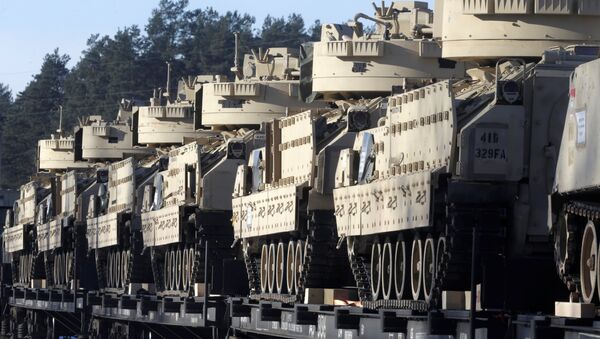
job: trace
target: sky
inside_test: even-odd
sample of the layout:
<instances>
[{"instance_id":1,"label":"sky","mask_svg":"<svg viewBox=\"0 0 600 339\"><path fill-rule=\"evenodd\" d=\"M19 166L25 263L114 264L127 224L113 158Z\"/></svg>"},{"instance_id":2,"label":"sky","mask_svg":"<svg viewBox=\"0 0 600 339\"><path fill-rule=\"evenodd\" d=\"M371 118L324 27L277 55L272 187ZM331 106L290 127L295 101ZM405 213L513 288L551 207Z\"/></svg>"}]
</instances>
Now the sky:
<instances>
[{"instance_id":1,"label":"sky","mask_svg":"<svg viewBox=\"0 0 600 339\"><path fill-rule=\"evenodd\" d=\"M137 24L142 30L153 9L157 7L158 0L0 0L0 82L10 87L14 96L25 88L28 83L39 70L44 55L51 52L58 47L60 52L71 57L70 68L78 61L89 37L93 34L112 35L120 28ZM267 14L278 17L294 13L302 14L308 28L317 18L324 23L341 23L351 18L358 12L373 13L371 1L363 0L260 0L256 1L242 0L190 0L189 8L201 8L212 7L221 12L237 10L255 17L259 27Z\"/></svg>"}]
</instances>

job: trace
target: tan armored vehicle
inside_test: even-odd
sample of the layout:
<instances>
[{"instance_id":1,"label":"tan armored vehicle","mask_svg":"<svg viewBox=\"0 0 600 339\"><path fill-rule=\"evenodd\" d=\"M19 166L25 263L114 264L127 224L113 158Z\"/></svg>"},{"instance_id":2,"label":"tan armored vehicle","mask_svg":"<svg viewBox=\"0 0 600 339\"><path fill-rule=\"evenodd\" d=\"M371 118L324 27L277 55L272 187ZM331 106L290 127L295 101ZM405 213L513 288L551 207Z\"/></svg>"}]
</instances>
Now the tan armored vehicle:
<instances>
[{"instance_id":1,"label":"tan armored vehicle","mask_svg":"<svg viewBox=\"0 0 600 339\"><path fill-rule=\"evenodd\" d=\"M157 173L165 169L165 158L148 158L140 162L131 157L121 161L113 163L108 166L108 181L99 185L97 194L89 196L86 225L87 224L86 234L88 250L93 252L95 256L98 282L100 289L105 292L126 293L131 286L139 286L138 284L153 282L152 271L148 269L150 265L149 256L141 254L143 241L141 233L141 226L135 217L141 212L141 204L145 187L152 183Z\"/></svg>"},{"instance_id":2,"label":"tan armored vehicle","mask_svg":"<svg viewBox=\"0 0 600 339\"><path fill-rule=\"evenodd\" d=\"M51 203L51 192L55 190L55 175L41 174L20 188L19 198L15 203L12 211L7 212L3 239L5 251L12 256L12 277L14 286L23 287L34 287L31 285L41 283L45 278L44 262L43 257L39 255L35 236L36 226L45 222L45 214L53 212L54 207Z\"/></svg>"},{"instance_id":3,"label":"tan armored vehicle","mask_svg":"<svg viewBox=\"0 0 600 339\"><path fill-rule=\"evenodd\" d=\"M151 185L146 186L141 214L141 219L144 247L150 249L156 292L161 295L186 296L198 296L205 292L203 288L207 283L205 275L210 271L212 278L209 293L226 294L225 285L235 285L234 281L225 282L219 277L228 275L225 270L225 265L233 263L234 253L231 249L232 233L229 226L231 218L231 199L237 167L247 161L249 152L258 147L264 146L264 135L255 131L242 129L234 133L225 133L191 143L170 151L168 155L168 167L156 175ZM206 262L210 268L205 267Z\"/></svg>"},{"instance_id":4,"label":"tan armored vehicle","mask_svg":"<svg viewBox=\"0 0 600 339\"><path fill-rule=\"evenodd\" d=\"M303 95L309 101L316 98L336 99L331 110L311 110L274 120L266 126L266 148L253 151L247 166L241 166L238 170L233 201L233 225L236 238L241 239L250 283L251 294L258 298L280 299L290 301L301 300L307 287L338 287L347 283L343 251L336 251L337 235L335 226L333 198L334 176L340 150L351 146L360 131L376 125L385 114L388 101L377 95L400 92L434 82L438 78L463 77L463 63L439 62L440 52L437 44L431 40L431 12L424 3L410 1L376 8L375 18L358 13L356 20L346 25L323 25L322 41L304 47L305 56L301 67ZM365 34L362 21L367 20L377 25L375 34Z\"/></svg>"},{"instance_id":5,"label":"tan armored vehicle","mask_svg":"<svg viewBox=\"0 0 600 339\"><path fill-rule=\"evenodd\" d=\"M548 285L548 247L549 231L546 225L548 202L568 97L569 74L575 66L598 56L598 48L593 46L555 47L597 41L600 22L586 10L585 1L579 1L580 6L563 10L562 1L486 1L438 0L435 30L442 42L442 55L451 59L477 61L481 66L468 70L470 80L444 81L389 98L386 116L377 127L360 132L352 148L341 151L337 168L334 193L337 227L340 240L346 239L349 258L362 300L381 305L406 307L404 300L415 300L408 305L417 308L438 307L443 291L466 291L481 283L483 308L536 309L547 307L548 296L530 292L540 283ZM494 303L494 296L506 290L512 292L507 304ZM512 272L519 272L519 279L503 279ZM472 263L475 270L472 281L469 273Z\"/></svg>"},{"instance_id":6,"label":"tan armored vehicle","mask_svg":"<svg viewBox=\"0 0 600 339\"><path fill-rule=\"evenodd\" d=\"M39 221L36 225L35 239L38 253L44 257L45 269L46 288L51 288L75 291L79 288L91 289L96 287L94 264L87 256L85 245L86 233L85 222L91 196L97 194L100 186L107 181L107 169L93 169L70 171L54 178L55 182L53 189L43 205L38 206L38 217Z\"/></svg>"},{"instance_id":7,"label":"tan armored vehicle","mask_svg":"<svg viewBox=\"0 0 600 339\"><path fill-rule=\"evenodd\" d=\"M568 107L561 107L568 110L558 156L553 201L554 220L548 220L554 231L556 265L560 276L572 292L570 300L597 304L596 291L600 291L598 287L598 243L598 220L600 216L598 206L598 159L599 141L595 130L600 122L597 89L599 78L600 61L596 60L579 66L572 75L568 97Z\"/></svg>"}]
</instances>

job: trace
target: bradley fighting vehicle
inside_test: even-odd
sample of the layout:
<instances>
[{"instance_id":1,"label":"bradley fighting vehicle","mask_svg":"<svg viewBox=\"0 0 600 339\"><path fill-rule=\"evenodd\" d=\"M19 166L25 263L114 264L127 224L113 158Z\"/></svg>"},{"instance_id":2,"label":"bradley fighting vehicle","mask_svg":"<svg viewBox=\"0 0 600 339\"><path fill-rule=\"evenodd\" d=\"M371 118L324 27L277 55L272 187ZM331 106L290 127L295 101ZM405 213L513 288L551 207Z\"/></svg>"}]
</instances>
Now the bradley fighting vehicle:
<instances>
[{"instance_id":1,"label":"bradley fighting vehicle","mask_svg":"<svg viewBox=\"0 0 600 339\"><path fill-rule=\"evenodd\" d=\"M36 235L37 227L45 222L39 214L50 214L54 212L52 203L52 193L55 189L56 178L54 174L42 173L31 178L30 182L21 186L19 192L19 197L15 202L12 210L7 211L5 227L3 235L4 259L10 263L10 275L12 282L12 286L20 289L31 288L43 288L46 274L44 256L40 254L37 248ZM10 308L10 312L2 313L2 323L3 333L8 334L6 329L10 328L11 319L14 320L13 330L23 332L28 324L37 331L42 327L33 325L43 323L45 319L36 317L32 312L25 312Z\"/></svg>"},{"instance_id":2,"label":"bradley fighting vehicle","mask_svg":"<svg viewBox=\"0 0 600 339\"><path fill-rule=\"evenodd\" d=\"M19 191L14 189L0 189L0 222L2 222L2 232L11 225L6 222L12 222L13 215L12 213L15 201L19 198ZM10 265L11 264L9 254L5 251L4 242L0 243L2 256L2 269L0 279L4 284L10 284L12 280L10 273L11 270ZM9 218L7 218L7 214L11 214Z\"/></svg>"},{"instance_id":3,"label":"bradley fighting vehicle","mask_svg":"<svg viewBox=\"0 0 600 339\"><path fill-rule=\"evenodd\" d=\"M12 210L7 212L3 238L5 251L10 254L12 262L12 270L11 274L14 286L30 287L32 279L43 279L45 274L43 261L38 256L35 235L35 226L40 220L36 218L38 206L45 207L39 204L43 199L47 201L51 191L54 187L54 175L43 175L22 186L19 191L19 197L15 203Z\"/></svg>"},{"instance_id":4,"label":"bradley fighting vehicle","mask_svg":"<svg viewBox=\"0 0 600 339\"><path fill-rule=\"evenodd\" d=\"M599 185L597 155L599 143L595 130L598 125L600 109L596 91L600 78L600 61L596 60L577 67L571 78L568 100L567 113L558 160L554 189L555 193L552 200L553 219L548 220L553 229L555 244L555 257L558 273L571 292L571 301L599 304L597 295L599 278L598 245L598 221L600 217L598 190ZM567 97L567 92L562 95Z\"/></svg>"},{"instance_id":5,"label":"bradley fighting vehicle","mask_svg":"<svg viewBox=\"0 0 600 339\"><path fill-rule=\"evenodd\" d=\"M138 166L128 160L110 166L109 172L107 209L88 220L88 235L92 245L101 256L99 274L101 284L117 292L126 291L130 283L153 283L157 293L166 296L198 296L204 293L203 287L208 288L205 273L211 276L210 293L227 293L221 277L223 265L232 264L233 253L231 249L232 235L229 225L231 217L231 194L237 166L247 161L249 152L264 144L264 136L255 130L264 120L322 105L321 103L306 104L298 100L298 55L291 50L282 48L272 48L245 56L243 69L235 65L236 80L230 83L218 76L205 83L199 78L180 82L176 101L160 104L160 96L152 100L150 107L139 107L139 143L152 145L187 144L175 149L164 149L160 158L146 160L146 165ZM217 246L208 248L209 241Z\"/></svg>"},{"instance_id":6,"label":"bradley fighting vehicle","mask_svg":"<svg viewBox=\"0 0 600 339\"><path fill-rule=\"evenodd\" d=\"M359 13L354 21L343 25L327 24L322 27L321 41L303 46L301 66L301 94L307 100L324 99L334 107L326 110L311 110L273 120L266 125L266 146L251 153L248 165L239 166L233 197L233 213L232 220L236 240L241 242L252 297L292 301L301 299L306 287L333 287L345 284L345 260L336 249L337 236L333 214L332 188L339 151L352 145L358 132L376 124L385 113L386 101L382 96L415 88L443 79L463 76L464 68L462 63L442 59L440 47L432 38L432 12L423 1L401 1L375 8L375 17ZM376 31L368 34L366 24L376 24Z\"/></svg>"},{"instance_id":7,"label":"bradley fighting vehicle","mask_svg":"<svg viewBox=\"0 0 600 339\"><path fill-rule=\"evenodd\" d=\"M481 284L483 308L541 308L551 306L552 277L543 281L544 291L528 288L547 276L549 253L548 204L568 101L569 77L574 67L598 56L598 8L596 2L586 1L525 0L521 1L487 0L437 0L435 35L442 40L442 57L454 60L470 60L478 65L468 70L470 79L445 81L390 97L386 114L378 126L359 133L352 147L341 152L336 174L334 195L338 235L347 242L348 255L362 300L390 306L408 305L401 300L415 300L410 307L437 307L443 290L474 291L476 284ZM537 296L542 297L546 304L532 304ZM472 260L475 261L473 276L469 275Z\"/></svg>"}]
</instances>

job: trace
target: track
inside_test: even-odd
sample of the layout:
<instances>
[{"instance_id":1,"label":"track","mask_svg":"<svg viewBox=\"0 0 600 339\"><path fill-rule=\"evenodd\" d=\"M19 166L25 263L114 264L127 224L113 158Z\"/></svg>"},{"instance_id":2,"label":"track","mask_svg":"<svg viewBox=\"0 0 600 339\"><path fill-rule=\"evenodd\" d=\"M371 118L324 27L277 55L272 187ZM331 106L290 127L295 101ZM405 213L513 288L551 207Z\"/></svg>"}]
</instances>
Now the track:
<instances>
[{"instance_id":1,"label":"track","mask_svg":"<svg viewBox=\"0 0 600 339\"><path fill-rule=\"evenodd\" d=\"M339 269L344 266L346 260L344 250L336 250L336 241L337 237L334 217L330 211L317 211L310 214L306 222L306 229L302 231L298 235L270 242L259 242L258 248L265 248L269 251L276 249L283 244L284 248L288 248L281 270L283 277L283 281L275 282L273 277L270 284L265 275L271 274L264 271L266 267L260 263L266 255L253 254L245 241L244 246L244 259L252 298L256 300L271 300L292 303L304 300L306 289L312 287L319 288L336 287L339 281L343 279L346 273ZM289 248L291 243L295 247L293 265L287 259L290 254ZM281 292L277 291L277 284L282 285ZM275 259L275 254L267 256ZM285 280L293 277L293 282ZM275 264L270 269L274 271ZM293 269L293 273L288 271ZM289 287L293 287L291 292Z\"/></svg>"},{"instance_id":2,"label":"track","mask_svg":"<svg viewBox=\"0 0 600 339\"><path fill-rule=\"evenodd\" d=\"M557 273L567 288L573 301L577 301L581 298L582 289L579 263L580 259L580 243L587 220L600 220L600 206L581 201L570 201L565 204L563 209L560 213L558 222L556 223L554 231L555 253L554 251Z\"/></svg>"},{"instance_id":3,"label":"track","mask_svg":"<svg viewBox=\"0 0 600 339\"><path fill-rule=\"evenodd\" d=\"M445 244L445 252L437 257L441 259L437 265L436 278L434 290L430 305L433 308L441 306L441 296L443 290L470 290L470 280L471 272L470 265L472 254L472 242L477 240L479 250L475 255L480 259L491 256L501 256L505 254L505 241L507 233L507 211L502 208L482 208L466 206L451 205L448 209L448 216L446 225ZM477 234L478 239L472 239ZM477 227L477 233L473 231Z\"/></svg>"},{"instance_id":4,"label":"track","mask_svg":"<svg viewBox=\"0 0 600 339\"><path fill-rule=\"evenodd\" d=\"M40 279L44 277L45 271L43 257L38 253L35 234L35 227L30 232L26 239L26 243L25 250L13 254L11 266L11 271L12 283L17 286L30 286L32 279Z\"/></svg>"},{"instance_id":5,"label":"track","mask_svg":"<svg viewBox=\"0 0 600 339\"><path fill-rule=\"evenodd\" d=\"M97 273L99 287L107 292L125 293L131 283L152 281L152 271L147 269L152 266L149 253L138 253L140 246L133 246L141 242L141 232L137 232L130 235L125 242L119 245L95 250L96 269Z\"/></svg>"},{"instance_id":6,"label":"track","mask_svg":"<svg viewBox=\"0 0 600 339\"><path fill-rule=\"evenodd\" d=\"M161 296L186 297L196 296L196 283L205 284L206 274L220 277L222 273L221 268L224 261L233 259L235 254L231 247L232 230L228 224L231 218L230 213L216 212L196 211L197 214L189 214L187 222L180 225L181 238L179 242L158 246L145 249L150 253L153 277L157 293ZM209 288L217 290L223 286L221 279L216 279ZM206 257L208 244L208 262ZM208 263L208 268L204 266Z\"/></svg>"},{"instance_id":7,"label":"track","mask_svg":"<svg viewBox=\"0 0 600 339\"><path fill-rule=\"evenodd\" d=\"M471 264L474 229L477 228L477 240L479 249L477 256L481 261L488 257L505 255L505 241L508 229L507 208L447 203L436 216L435 225L424 230L411 230L385 235L348 239L348 256L360 298L365 307L375 309L386 308L409 309L419 311L440 308L443 290L459 291L470 290ZM387 279L389 283L387 292L380 286L385 284L380 277L378 281L372 281L373 275L379 278L382 271L398 270L395 262L385 265L377 264L378 260L373 261L371 249L378 245L382 247L389 246L402 249L390 250L394 253L400 252L406 257L403 271L394 271L393 276ZM410 267L416 263L419 265L420 275L414 282ZM418 247L417 252L411 251L411 242ZM405 300L407 293L412 290L412 296ZM397 260L398 254L392 254L393 261ZM414 253L420 255L413 260Z\"/></svg>"},{"instance_id":8,"label":"track","mask_svg":"<svg viewBox=\"0 0 600 339\"><path fill-rule=\"evenodd\" d=\"M152 248L151 261L155 284L160 295L169 295L186 297L194 294L194 283L203 283L205 272L204 266L205 258L205 241L199 241L191 245L179 244L157 247Z\"/></svg>"}]
</instances>

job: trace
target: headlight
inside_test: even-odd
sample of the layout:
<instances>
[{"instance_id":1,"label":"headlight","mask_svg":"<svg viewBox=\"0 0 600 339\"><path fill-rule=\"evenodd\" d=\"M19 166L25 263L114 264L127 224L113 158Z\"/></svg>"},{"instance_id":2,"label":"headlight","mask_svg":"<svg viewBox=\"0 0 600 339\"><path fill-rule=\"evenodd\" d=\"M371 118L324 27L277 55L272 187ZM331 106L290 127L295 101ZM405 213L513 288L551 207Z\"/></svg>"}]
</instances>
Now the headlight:
<instances>
[{"instance_id":1,"label":"headlight","mask_svg":"<svg viewBox=\"0 0 600 339\"><path fill-rule=\"evenodd\" d=\"M366 110L360 109L350 109L348 112L348 121L349 131L357 132L369 128L370 117L369 112L365 109Z\"/></svg>"},{"instance_id":2,"label":"headlight","mask_svg":"<svg viewBox=\"0 0 600 339\"><path fill-rule=\"evenodd\" d=\"M245 157L245 152L246 146L244 143L240 142L229 142L228 147L228 158L231 159L244 159Z\"/></svg>"},{"instance_id":3,"label":"headlight","mask_svg":"<svg viewBox=\"0 0 600 339\"><path fill-rule=\"evenodd\" d=\"M507 81L502 84L502 97L504 101L510 104L513 104L519 100L521 96L521 88L520 84L515 81L510 80L512 81Z\"/></svg>"}]
</instances>

